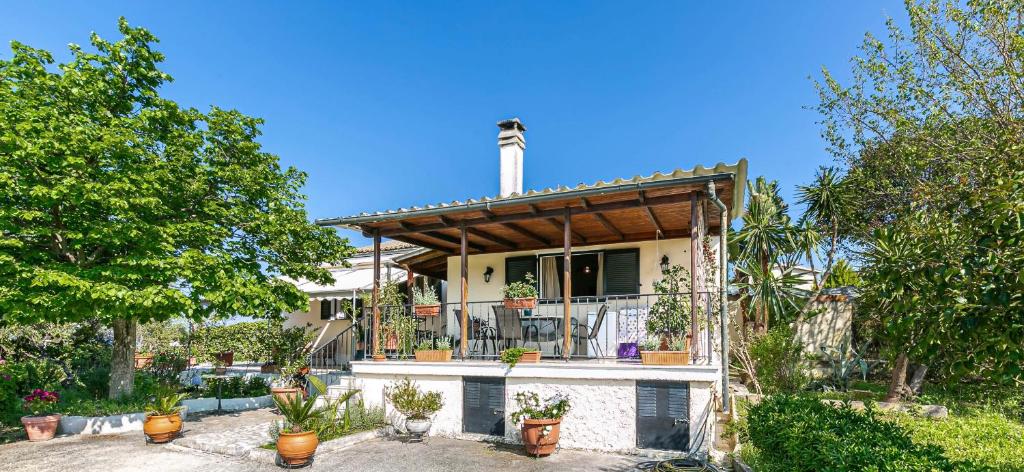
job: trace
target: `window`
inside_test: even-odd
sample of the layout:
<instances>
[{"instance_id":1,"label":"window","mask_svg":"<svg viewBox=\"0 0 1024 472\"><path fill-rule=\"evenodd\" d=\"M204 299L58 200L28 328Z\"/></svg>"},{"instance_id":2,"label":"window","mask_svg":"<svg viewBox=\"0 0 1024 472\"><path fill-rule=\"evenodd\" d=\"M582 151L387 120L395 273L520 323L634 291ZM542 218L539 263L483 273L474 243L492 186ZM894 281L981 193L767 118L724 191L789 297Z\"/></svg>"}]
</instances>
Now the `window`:
<instances>
[{"instance_id":1,"label":"window","mask_svg":"<svg viewBox=\"0 0 1024 472\"><path fill-rule=\"evenodd\" d=\"M324 299L320 301L320 320L329 320L333 319L333 315L335 312L334 306L337 300L333 299Z\"/></svg>"},{"instance_id":2,"label":"window","mask_svg":"<svg viewBox=\"0 0 1024 472\"><path fill-rule=\"evenodd\" d=\"M604 251L575 253L572 256L572 270L571 276L573 297L591 297L609 295L629 295L639 293L640 284L639 275L639 249L624 249ZM525 280L526 273L534 273L537 280L538 288L541 299L557 299L563 297L564 277L564 256L560 253L537 256L506 258L506 283Z\"/></svg>"}]
</instances>

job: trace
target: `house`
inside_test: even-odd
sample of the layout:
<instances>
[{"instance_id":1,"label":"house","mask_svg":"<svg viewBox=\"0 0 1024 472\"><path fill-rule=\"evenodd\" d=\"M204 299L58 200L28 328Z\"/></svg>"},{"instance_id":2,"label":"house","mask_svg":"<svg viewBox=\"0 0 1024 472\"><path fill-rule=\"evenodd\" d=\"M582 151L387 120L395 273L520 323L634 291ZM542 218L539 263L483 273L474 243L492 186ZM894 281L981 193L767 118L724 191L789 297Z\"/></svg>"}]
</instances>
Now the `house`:
<instances>
[{"instance_id":1,"label":"house","mask_svg":"<svg viewBox=\"0 0 1024 472\"><path fill-rule=\"evenodd\" d=\"M442 391L446 406L435 416L431 433L458 437L520 439L509 419L517 392L534 391L545 397L557 394L569 396L573 408L562 421L561 447L621 452L642 449L707 451L714 436L715 410L722 408L728 376L726 327L723 264L728 223L741 214L747 161L595 183L523 192L522 182L526 127L517 119L499 122L500 192L499 196L320 220L317 224L355 230L373 239L375 266L380 266L385 238L425 248L401 260L412 272L445 279L448 289L438 317L417 317L416 338L452 338L456 349L453 362L417 363L407 359L382 329L394 318L415 316L409 307L382 307L374 295L365 330L367 343L387 361L353 361L352 377L368 402L383 402L383 388L397 378L410 377L426 389ZM689 365L643 365L636 357L640 342L681 339L689 338ZM500 291L506 283L527 280L528 274L534 277L541 297L534 309L506 309ZM539 346L544 358L541 362L507 367L496 360L503 347ZM677 266L686 272L685 285L673 293L656 293L656 282ZM673 318L671 331L649 332L651 319Z\"/></svg>"},{"instance_id":2,"label":"house","mask_svg":"<svg viewBox=\"0 0 1024 472\"><path fill-rule=\"evenodd\" d=\"M363 299L374 288L374 246L357 247L354 255L346 261L347 265L328 268L335 281L331 285L320 285L307 280L290 281L308 295L310 304L306 310L289 313L285 319L285 327L303 326L316 332L312 347L320 356L320 364L341 367L362 356L357 339L347 334L357 330L353 322L364 309ZM417 254L424 249L412 244L399 241L389 241L380 245L380 276L383 280L398 283L408 283L410 273L400 261L402 257ZM419 276L419 283L423 283L424 276ZM418 281L414 275L413 284Z\"/></svg>"}]
</instances>

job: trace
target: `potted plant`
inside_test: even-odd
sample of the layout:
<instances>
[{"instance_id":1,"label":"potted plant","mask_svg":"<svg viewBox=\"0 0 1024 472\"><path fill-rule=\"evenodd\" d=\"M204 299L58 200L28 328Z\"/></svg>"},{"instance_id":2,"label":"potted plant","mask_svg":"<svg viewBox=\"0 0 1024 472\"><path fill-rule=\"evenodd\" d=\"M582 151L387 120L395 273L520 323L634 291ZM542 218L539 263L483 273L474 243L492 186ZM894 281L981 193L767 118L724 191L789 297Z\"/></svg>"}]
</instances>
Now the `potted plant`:
<instances>
[{"instance_id":1,"label":"potted plant","mask_svg":"<svg viewBox=\"0 0 1024 472\"><path fill-rule=\"evenodd\" d=\"M385 396L392 404L396 410L406 417L405 425L408 432L414 436L421 437L429 431L431 424L431 417L443 407L444 403L441 393L436 391L422 392L416 384L407 377L385 388Z\"/></svg>"},{"instance_id":2,"label":"potted plant","mask_svg":"<svg viewBox=\"0 0 1024 472\"><path fill-rule=\"evenodd\" d=\"M500 354L500 360L502 363L507 364L509 368L515 367L519 362L534 363L539 363L541 353L537 348L518 347L514 347L503 350Z\"/></svg>"},{"instance_id":3,"label":"potted plant","mask_svg":"<svg viewBox=\"0 0 1024 472\"><path fill-rule=\"evenodd\" d=\"M417 344L415 350L415 360L418 362L447 362L451 360L452 356L452 350L450 342L447 338L440 338L433 340L426 339Z\"/></svg>"},{"instance_id":4,"label":"potted plant","mask_svg":"<svg viewBox=\"0 0 1024 472\"><path fill-rule=\"evenodd\" d=\"M532 273L526 273L524 281L518 281L510 283L503 287L502 291L505 307L511 309L532 309L536 307L538 294L535 278Z\"/></svg>"},{"instance_id":5,"label":"potted plant","mask_svg":"<svg viewBox=\"0 0 1024 472\"><path fill-rule=\"evenodd\" d=\"M23 398L23 408L31 414L22 417L21 421L26 431L29 441L43 441L51 439L55 436L60 421L61 415L52 412L59 399L58 393L41 389L36 389L31 393Z\"/></svg>"},{"instance_id":6,"label":"potted plant","mask_svg":"<svg viewBox=\"0 0 1024 472\"><path fill-rule=\"evenodd\" d=\"M305 394L304 388L306 383L306 377L301 370L302 364L297 362L293 362L281 368L281 372L280 376L272 382L271 393L276 401L284 401L291 398L302 398Z\"/></svg>"},{"instance_id":7,"label":"potted plant","mask_svg":"<svg viewBox=\"0 0 1024 472\"><path fill-rule=\"evenodd\" d=\"M233 365L233 355L234 355L233 351L221 351L214 355L215 359L220 360L225 367L229 367Z\"/></svg>"},{"instance_id":8,"label":"potted plant","mask_svg":"<svg viewBox=\"0 0 1024 472\"><path fill-rule=\"evenodd\" d=\"M146 408L146 416L143 426L144 434L149 442L160 444L165 443L175 438L180 432L183 425L181 413L184 407L178 404L188 395L183 393L169 393L155 398Z\"/></svg>"},{"instance_id":9,"label":"potted plant","mask_svg":"<svg viewBox=\"0 0 1024 472\"><path fill-rule=\"evenodd\" d=\"M439 316L440 312L440 304L438 296L433 287L428 286L424 288L417 288L413 290L414 312L417 316Z\"/></svg>"},{"instance_id":10,"label":"potted plant","mask_svg":"<svg viewBox=\"0 0 1024 472\"><path fill-rule=\"evenodd\" d=\"M154 356L152 353L139 353L134 356L135 369L143 369L148 367L153 364Z\"/></svg>"},{"instance_id":11,"label":"potted plant","mask_svg":"<svg viewBox=\"0 0 1024 472\"><path fill-rule=\"evenodd\" d=\"M562 418L570 409L571 405L567 398L555 396L550 398L542 404L537 394L533 392L520 392L515 395L519 409L511 414L512 420L517 424L522 421L521 433L526 452L537 457L549 455L555 451L559 439L560 425Z\"/></svg>"},{"instance_id":12,"label":"potted plant","mask_svg":"<svg viewBox=\"0 0 1024 472\"><path fill-rule=\"evenodd\" d=\"M316 432L312 427L318 418L323 414L323 410L316 407L317 397L314 395L304 399L298 396L283 398L274 397L277 407L284 419L276 441L276 448L281 461L289 467L302 466L311 462L319 443Z\"/></svg>"},{"instance_id":13,"label":"potted plant","mask_svg":"<svg viewBox=\"0 0 1024 472\"><path fill-rule=\"evenodd\" d=\"M691 313L689 298L690 284L690 273L680 265L675 265L664 271L664 277L654 283L654 290L659 295L650 308L646 325L648 338L641 350L642 363L650 365L681 365L689 363L689 341L687 337Z\"/></svg>"},{"instance_id":14,"label":"potted plant","mask_svg":"<svg viewBox=\"0 0 1024 472\"><path fill-rule=\"evenodd\" d=\"M688 338L677 338L664 347L661 342L653 338L649 338L641 344L641 356L642 364L647 365L685 365L689 364L690 350L690 343ZM665 347L668 349L661 349Z\"/></svg>"}]
</instances>

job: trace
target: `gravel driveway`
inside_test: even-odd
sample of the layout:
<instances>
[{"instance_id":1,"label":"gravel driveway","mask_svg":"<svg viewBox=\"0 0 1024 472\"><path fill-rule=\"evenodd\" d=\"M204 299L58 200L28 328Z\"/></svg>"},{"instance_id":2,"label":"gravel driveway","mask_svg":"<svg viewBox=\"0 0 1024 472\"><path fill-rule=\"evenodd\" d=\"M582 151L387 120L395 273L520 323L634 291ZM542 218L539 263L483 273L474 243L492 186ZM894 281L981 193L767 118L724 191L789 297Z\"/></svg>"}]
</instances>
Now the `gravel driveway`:
<instances>
[{"instance_id":1,"label":"gravel driveway","mask_svg":"<svg viewBox=\"0 0 1024 472\"><path fill-rule=\"evenodd\" d=\"M312 467L300 470L351 470L363 472L392 472L399 471L422 472L465 472L514 470L518 472L564 471L630 471L646 459L594 453L563 450L548 458L536 459L522 455L519 449L478 442L431 437L426 443L418 444L386 439L374 439L343 450L317 455ZM141 432L128 434L100 436L73 436L40 443L19 442L0 446L0 469L7 471L29 471L52 470L60 472L89 471L281 471L276 466L245 459L201 452L177 446L146 445ZM268 422L275 417L266 409L235 414L204 417L187 421L185 435L221 431L256 422Z\"/></svg>"}]
</instances>

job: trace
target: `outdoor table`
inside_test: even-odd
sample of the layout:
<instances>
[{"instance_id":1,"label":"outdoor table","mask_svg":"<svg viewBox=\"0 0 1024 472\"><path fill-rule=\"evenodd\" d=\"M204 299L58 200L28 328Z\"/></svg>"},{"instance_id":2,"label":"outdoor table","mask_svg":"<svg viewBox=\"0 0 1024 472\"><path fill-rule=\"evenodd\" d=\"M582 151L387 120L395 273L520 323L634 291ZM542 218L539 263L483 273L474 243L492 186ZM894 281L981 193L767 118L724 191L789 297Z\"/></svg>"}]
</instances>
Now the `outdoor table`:
<instances>
[{"instance_id":1,"label":"outdoor table","mask_svg":"<svg viewBox=\"0 0 1024 472\"><path fill-rule=\"evenodd\" d=\"M233 377L237 377L236 375L220 374L222 375L214 374L206 374L201 376L204 379L213 379L222 380L229 379ZM216 395L218 403L217 406L217 413L222 413L221 399L222 401L222 390L223 382L218 382Z\"/></svg>"},{"instance_id":2,"label":"outdoor table","mask_svg":"<svg viewBox=\"0 0 1024 472\"><path fill-rule=\"evenodd\" d=\"M524 327L529 324L537 327L538 342L557 342L564 320L564 315L558 314L525 315L520 312L520 319ZM548 332L543 330L549 323L552 331ZM560 346L555 346L556 352Z\"/></svg>"}]
</instances>

